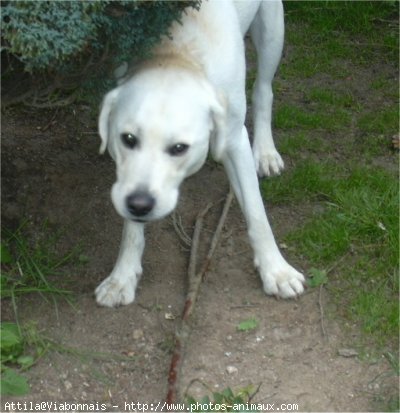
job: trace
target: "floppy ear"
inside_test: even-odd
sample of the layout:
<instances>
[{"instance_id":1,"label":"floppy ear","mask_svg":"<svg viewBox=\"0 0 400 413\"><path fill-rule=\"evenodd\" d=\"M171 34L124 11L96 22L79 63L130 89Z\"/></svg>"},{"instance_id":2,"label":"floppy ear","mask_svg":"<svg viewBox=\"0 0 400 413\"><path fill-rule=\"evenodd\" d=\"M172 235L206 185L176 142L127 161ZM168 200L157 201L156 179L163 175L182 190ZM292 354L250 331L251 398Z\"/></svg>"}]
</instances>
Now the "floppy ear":
<instances>
[{"instance_id":1,"label":"floppy ear","mask_svg":"<svg viewBox=\"0 0 400 413\"><path fill-rule=\"evenodd\" d=\"M210 145L211 143L211 152L213 157L216 161L220 161L226 149L227 140L226 131L226 107L227 105L224 96L218 95L213 90L213 98L211 102L211 108L210 106L212 120L214 125L214 130L212 131Z\"/></svg>"},{"instance_id":2,"label":"floppy ear","mask_svg":"<svg viewBox=\"0 0 400 413\"><path fill-rule=\"evenodd\" d=\"M99 152L102 154L104 153L107 147L107 143L109 138L109 117L114 105L117 95L118 97L119 89L117 88L111 91L105 95L103 101L99 118L98 125L99 134L102 140Z\"/></svg>"}]
</instances>

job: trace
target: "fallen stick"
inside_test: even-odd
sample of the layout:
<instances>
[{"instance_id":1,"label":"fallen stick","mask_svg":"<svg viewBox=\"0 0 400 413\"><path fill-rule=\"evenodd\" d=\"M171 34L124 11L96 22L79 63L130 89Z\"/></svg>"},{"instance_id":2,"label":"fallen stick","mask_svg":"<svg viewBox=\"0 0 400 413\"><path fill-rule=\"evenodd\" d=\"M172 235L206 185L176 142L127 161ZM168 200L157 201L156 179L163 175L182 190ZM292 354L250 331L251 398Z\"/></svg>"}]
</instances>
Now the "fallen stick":
<instances>
[{"instance_id":1,"label":"fallen stick","mask_svg":"<svg viewBox=\"0 0 400 413\"><path fill-rule=\"evenodd\" d=\"M322 293L324 284L321 284L319 288L318 307L319 305L320 315L320 321L321 329L323 337L327 340L329 340L329 338L325 328L324 315L324 310L322 300Z\"/></svg>"},{"instance_id":2,"label":"fallen stick","mask_svg":"<svg viewBox=\"0 0 400 413\"><path fill-rule=\"evenodd\" d=\"M208 269L213 255L217 246L224 224L232 202L234 197L233 191L231 187L225 201L224 205L217 227L215 231L211 242L209 251L206 257L205 264L204 262L201 272L202 279L203 278Z\"/></svg>"},{"instance_id":3,"label":"fallen stick","mask_svg":"<svg viewBox=\"0 0 400 413\"><path fill-rule=\"evenodd\" d=\"M196 272L199 241L204 218L207 213L213 204L209 204L197 215L192 241L190 259L188 269L188 275L189 283L188 290L181 319L181 325L175 335L175 343L168 375L168 390L166 398L166 403L170 405L179 401L179 391L178 387L179 379L179 373L182 362L183 353L190 331L189 320L194 308L198 295L200 286L205 274L208 269L222 231L223 226L233 198L233 193L231 189L228 194L215 232L214 233L206 259L200 271Z\"/></svg>"},{"instance_id":4,"label":"fallen stick","mask_svg":"<svg viewBox=\"0 0 400 413\"><path fill-rule=\"evenodd\" d=\"M189 282L189 287L182 315L182 323L180 328L175 334L175 342L168 377L168 391L166 399L166 403L170 404L178 402L178 378L184 345L189 332L188 318L192 312L193 304L197 296L199 287L201 282L201 276L196 275L196 267L198 246L204 217L212 206L212 204L208 204L205 209L200 212L196 219L191 246L191 252L188 270Z\"/></svg>"}]
</instances>

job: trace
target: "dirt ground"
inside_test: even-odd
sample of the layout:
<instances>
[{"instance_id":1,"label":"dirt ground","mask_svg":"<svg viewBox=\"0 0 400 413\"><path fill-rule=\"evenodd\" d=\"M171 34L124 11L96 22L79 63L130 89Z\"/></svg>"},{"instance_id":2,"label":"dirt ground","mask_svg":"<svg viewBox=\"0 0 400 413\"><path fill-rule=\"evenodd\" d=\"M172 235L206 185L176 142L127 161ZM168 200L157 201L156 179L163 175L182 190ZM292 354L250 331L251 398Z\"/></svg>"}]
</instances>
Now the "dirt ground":
<instances>
[{"instance_id":1,"label":"dirt ground","mask_svg":"<svg viewBox=\"0 0 400 413\"><path fill-rule=\"evenodd\" d=\"M116 309L98 308L93 297L93 289L112 269L120 241L121 221L112 208L108 194L114 177L114 167L110 157L98 155L98 142L92 122L85 122L85 107L77 107L67 113L8 111L3 117L2 165L3 169L3 224L14 224L24 217L28 218L30 231L40 231L45 220L51 228L65 228L65 234L57 248L67 251L80 243L89 260L85 265L68 264L62 284L72 288L76 298L74 306L60 300L56 311L53 303L36 296L24 298L18 308L21 323L36 319L40 330L64 346L87 352L134 356L133 361L91 358L64 352L51 352L27 373L32 387L31 395L17 399L26 401L88 401L106 403L110 410L123 410L126 402L162 402L165 398L173 336L185 298L188 252L178 237L170 219L148 225L143 278L134 304ZM196 378L216 391L229 386L235 389L252 384L261 386L255 402L297 404L300 411L366 411L371 409L371 395L380 388L373 380L388 368L384 360L370 364L353 357L339 356L339 350L352 347L351 325L341 329L339 320L324 317L326 336L322 333L320 303L329 311L329 298L317 291L310 291L296 301L277 300L264 295L259 278L254 269L244 221L235 203L229 214L217 252L202 288L196 309L193 329L184 359L181 387L183 391ZM191 233L196 214L211 200L219 201L228 191L227 179L221 167L210 162L203 170L185 183L178 210L187 233ZM268 210L278 241L285 231L301 223L301 211L284 208ZM208 216L203 238L205 246L222 209L217 205ZM237 332L237 323L253 317L260 321L258 329L247 332ZM206 388L197 381L190 386L189 393L196 397L206 394ZM3 304L3 320L13 319L8 302ZM296 266L306 271L301 262L294 262ZM3 402L16 399L4 397Z\"/></svg>"},{"instance_id":2,"label":"dirt ground","mask_svg":"<svg viewBox=\"0 0 400 413\"><path fill-rule=\"evenodd\" d=\"M114 178L114 165L109 156L98 156L99 141L95 121L87 107L80 105L63 110L6 109L2 119L2 214L4 226L13 228L24 219L28 219L27 230L32 234L43 233L43 223L47 222L47 231L63 229L63 235L55 246L60 252L72 250L78 243L88 259L87 263L69 262L64 269L60 284L74 290L74 305L59 299L57 307L39 296L28 296L19 302L18 309L20 323L36 320L40 331L60 344L59 351L51 351L35 366L26 372L33 391L25 397L3 397L2 404L10 401L106 403L108 412L129 410L125 403L157 403L165 400L174 333L179 323L187 287L186 273L189 253L177 235L170 218L148 225L143 275L134 304L116 309L100 308L95 303L93 291L112 269L119 247L122 222L112 207L109 194ZM215 256L200 293L194 316L193 327L183 364L180 388L198 399L208 392L205 385L214 391L222 391L226 386L237 390L252 384L261 387L253 401L273 405L275 409L295 411L374 411L376 398L385 390L382 375L390 369L385 359L363 361L344 351L353 349L359 333L357 328L333 317L332 304L325 290L309 290L297 300L284 301L265 296L259 277L254 269L244 221L235 202L231 209ZM202 170L183 185L178 211L187 232L191 235L196 214L210 201L219 201L228 191L227 179L221 166L209 162ZM312 206L305 205L303 209L288 207L266 207L278 241L286 232L300 225ZM222 204L217 204L207 216L202 239L205 250L220 214ZM253 317L260 322L255 330L241 332L236 329L240 322ZM13 320L10 302L3 301L2 320ZM307 273L307 263L297 262L286 249L288 261ZM321 307L324 311L324 334L321 322Z\"/></svg>"}]
</instances>

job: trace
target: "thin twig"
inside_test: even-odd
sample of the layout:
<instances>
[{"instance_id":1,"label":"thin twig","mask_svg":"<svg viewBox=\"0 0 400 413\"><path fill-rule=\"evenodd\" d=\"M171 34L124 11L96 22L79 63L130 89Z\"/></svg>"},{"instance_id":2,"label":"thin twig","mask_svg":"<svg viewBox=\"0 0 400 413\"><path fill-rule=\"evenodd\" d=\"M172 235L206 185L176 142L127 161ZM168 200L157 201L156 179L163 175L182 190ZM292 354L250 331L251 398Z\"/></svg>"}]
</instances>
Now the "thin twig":
<instances>
[{"instance_id":1,"label":"thin twig","mask_svg":"<svg viewBox=\"0 0 400 413\"><path fill-rule=\"evenodd\" d=\"M250 404L254 398L259 392L262 384L262 382L260 382L257 388L254 393L251 394L251 396L249 396L248 400L248 404Z\"/></svg>"},{"instance_id":2,"label":"thin twig","mask_svg":"<svg viewBox=\"0 0 400 413\"><path fill-rule=\"evenodd\" d=\"M175 230L178 236L183 243L188 247L190 247L192 242L191 238L188 236L183 226L181 216L175 211L172 215L172 222Z\"/></svg>"},{"instance_id":3,"label":"thin twig","mask_svg":"<svg viewBox=\"0 0 400 413\"><path fill-rule=\"evenodd\" d=\"M329 340L329 338L325 328L324 317L324 310L322 302L322 296L323 284L321 284L319 288L319 295L318 302L320 313L320 321L322 333L323 337L327 340Z\"/></svg>"},{"instance_id":4,"label":"thin twig","mask_svg":"<svg viewBox=\"0 0 400 413\"><path fill-rule=\"evenodd\" d=\"M175 344L170 366L168 377L168 390L166 400L168 404L176 403L179 399L179 393L178 389L179 379L179 373L182 362L182 357L184 350L190 331L189 320L194 308L198 295L201 283L205 273L208 269L211 259L214 253L219 240L226 217L233 198L233 194L231 190L227 196L221 216L211 242L209 251L207 255L206 260L199 272L196 272L199 241L204 218L207 213L214 204L208 204L197 216L191 244L191 251L188 269L189 286L182 314L181 326L176 333L175 338Z\"/></svg>"},{"instance_id":5,"label":"thin twig","mask_svg":"<svg viewBox=\"0 0 400 413\"><path fill-rule=\"evenodd\" d=\"M212 206L211 202L199 215L196 222L196 226L195 226L189 265L188 269L189 285L188 289L187 298L182 316L183 321L187 320L190 316L193 309L193 305L195 302L201 281L202 281L202 272L196 273L198 249L200 234L202 227L203 219L206 214Z\"/></svg>"},{"instance_id":6,"label":"thin twig","mask_svg":"<svg viewBox=\"0 0 400 413\"><path fill-rule=\"evenodd\" d=\"M202 380L198 378L195 378L190 381L185 390L184 395L185 399L189 395L189 391L192 386L196 383L198 383L206 389L209 393L213 393L213 389L206 383L202 381Z\"/></svg>"},{"instance_id":7,"label":"thin twig","mask_svg":"<svg viewBox=\"0 0 400 413\"><path fill-rule=\"evenodd\" d=\"M321 284L319 287L318 303L320 314L320 321L322 333L323 337L327 340L329 340L329 337L327 331L325 327L325 320L323 304L322 299L322 295L324 284ZM350 253L351 252L347 252L330 267L325 271L327 275L333 271Z\"/></svg>"},{"instance_id":8,"label":"thin twig","mask_svg":"<svg viewBox=\"0 0 400 413\"><path fill-rule=\"evenodd\" d=\"M54 114L51 119L45 126L40 128L40 131L43 132L50 128L55 122L55 120L58 114L59 110L59 108L57 107Z\"/></svg>"},{"instance_id":9,"label":"thin twig","mask_svg":"<svg viewBox=\"0 0 400 413\"><path fill-rule=\"evenodd\" d=\"M239 305L231 306L230 309L235 309L252 308L258 307L261 305L259 304L242 304L244 305Z\"/></svg>"},{"instance_id":10,"label":"thin twig","mask_svg":"<svg viewBox=\"0 0 400 413\"><path fill-rule=\"evenodd\" d=\"M180 329L176 332L174 350L171 361L168 377L168 389L166 401L169 405L178 401L178 377L181 365L184 346L186 340L189 333L188 319L192 312L194 301L196 300L201 280L200 272L196 277L196 268L197 254L201 230L204 217L213 204L208 204L205 209L200 212L197 216L192 240L191 247L191 251L188 271L189 281L189 287L182 315L182 323Z\"/></svg>"},{"instance_id":11,"label":"thin twig","mask_svg":"<svg viewBox=\"0 0 400 413\"><path fill-rule=\"evenodd\" d=\"M224 224L232 202L234 197L232 189L230 187L219 221L211 242L210 248L208 253L204 264L202 268L202 276L204 277L207 271L211 261L213 255L217 246Z\"/></svg>"}]
</instances>

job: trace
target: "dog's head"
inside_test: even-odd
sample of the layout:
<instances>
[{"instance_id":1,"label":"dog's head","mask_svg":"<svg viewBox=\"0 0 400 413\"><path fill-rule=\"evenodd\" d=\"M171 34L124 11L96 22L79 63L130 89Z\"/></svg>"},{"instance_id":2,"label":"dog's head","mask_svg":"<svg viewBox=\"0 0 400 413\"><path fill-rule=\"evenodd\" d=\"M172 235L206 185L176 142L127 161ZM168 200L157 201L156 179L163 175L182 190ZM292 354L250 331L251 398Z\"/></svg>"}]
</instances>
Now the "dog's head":
<instances>
[{"instance_id":1,"label":"dog's head","mask_svg":"<svg viewBox=\"0 0 400 413\"><path fill-rule=\"evenodd\" d=\"M181 70L156 69L141 71L128 81L110 92L105 96L99 119L99 131L102 141L100 152L103 153L107 147L116 164L116 180L112 189L112 201L118 213L124 218L142 222L150 221L164 217L174 209L177 203L180 185L185 178L199 170L206 160L211 136L211 147L214 157L220 158L224 151L224 132L225 108L209 83L202 78Z\"/></svg>"}]
</instances>

